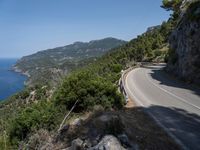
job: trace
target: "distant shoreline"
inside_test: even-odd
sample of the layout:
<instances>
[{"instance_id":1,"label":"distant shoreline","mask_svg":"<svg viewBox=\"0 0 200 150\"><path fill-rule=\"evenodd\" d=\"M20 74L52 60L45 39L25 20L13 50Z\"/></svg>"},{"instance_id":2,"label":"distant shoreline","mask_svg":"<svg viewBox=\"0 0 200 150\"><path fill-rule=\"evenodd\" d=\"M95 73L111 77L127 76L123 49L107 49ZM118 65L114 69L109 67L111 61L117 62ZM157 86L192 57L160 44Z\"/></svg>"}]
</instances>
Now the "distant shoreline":
<instances>
[{"instance_id":1,"label":"distant shoreline","mask_svg":"<svg viewBox=\"0 0 200 150\"><path fill-rule=\"evenodd\" d=\"M8 99L11 96L25 89L28 81L29 76L30 78L29 74L21 72L21 70L20 70L15 67L14 66L16 62L17 59L11 59L7 58L9 59L0 59L1 72L0 77L0 83L1 81L0 90L0 101L4 101Z\"/></svg>"},{"instance_id":2,"label":"distant shoreline","mask_svg":"<svg viewBox=\"0 0 200 150\"><path fill-rule=\"evenodd\" d=\"M15 66L12 68L13 71L24 75L28 77L29 79L31 77L29 73L28 72L24 72Z\"/></svg>"},{"instance_id":3,"label":"distant shoreline","mask_svg":"<svg viewBox=\"0 0 200 150\"><path fill-rule=\"evenodd\" d=\"M29 84L27 83L28 79L32 76L27 72L24 72L20 69L16 67L18 66L12 66L11 72L12 71L17 73L21 73L19 74L23 75L27 77L27 79L24 83L25 86Z\"/></svg>"}]
</instances>

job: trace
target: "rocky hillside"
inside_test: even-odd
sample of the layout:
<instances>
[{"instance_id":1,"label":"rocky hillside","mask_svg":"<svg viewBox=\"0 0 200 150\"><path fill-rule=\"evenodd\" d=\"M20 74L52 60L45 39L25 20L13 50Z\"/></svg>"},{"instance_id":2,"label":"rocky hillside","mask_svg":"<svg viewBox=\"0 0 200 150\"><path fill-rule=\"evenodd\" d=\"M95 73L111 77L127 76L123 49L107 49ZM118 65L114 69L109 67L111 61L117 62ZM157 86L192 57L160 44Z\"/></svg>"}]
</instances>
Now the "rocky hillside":
<instances>
[{"instance_id":1,"label":"rocky hillside","mask_svg":"<svg viewBox=\"0 0 200 150\"><path fill-rule=\"evenodd\" d=\"M200 1L198 0L184 0L180 7L179 14L180 14L178 19L176 28L175 29L172 34L171 33L169 44L170 42L170 49L169 60L167 68L168 71L172 72L176 75L177 75L181 78L189 82L193 82L199 84L200 84Z\"/></svg>"},{"instance_id":2,"label":"rocky hillside","mask_svg":"<svg viewBox=\"0 0 200 150\"><path fill-rule=\"evenodd\" d=\"M84 66L86 64L94 60L94 58L101 56L111 49L127 43L124 41L113 38L104 38L106 39L96 40L92 41L84 43L85 42L76 42L73 44L61 47L57 47L57 48L40 51L32 55L21 58L14 67L15 72L16 71L21 72L29 76L30 77L28 82L27 83L32 85L36 83L44 83L51 82L49 83L54 84L64 75L65 75L73 69Z\"/></svg>"}]
</instances>

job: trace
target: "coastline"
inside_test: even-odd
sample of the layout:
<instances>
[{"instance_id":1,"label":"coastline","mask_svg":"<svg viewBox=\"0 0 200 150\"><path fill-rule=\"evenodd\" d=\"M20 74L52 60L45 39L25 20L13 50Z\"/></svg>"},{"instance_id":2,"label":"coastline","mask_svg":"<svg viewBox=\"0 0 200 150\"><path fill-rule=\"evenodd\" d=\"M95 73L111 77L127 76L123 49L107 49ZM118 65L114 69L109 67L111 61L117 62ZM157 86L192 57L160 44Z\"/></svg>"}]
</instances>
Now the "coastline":
<instances>
[{"instance_id":1,"label":"coastline","mask_svg":"<svg viewBox=\"0 0 200 150\"><path fill-rule=\"evenodd\" d=\"M28 71L25 72L20 69L16 66L13 66L12 69L13 71L24 75L28 77L29 79L31 76L28 72Z\"/></svg>"},{"instance_id":2,"label":"coastline","mask_svg":"<svg viewBox=\"0 0 200 150\"><path fill-rule=\"evenodd\" d=\"M7 100L7 98L8 98L16 93L17 93L21 91L28 86L28 84L30 76L28 73L24 73L19 69L16 67L14 67L16 59L6 59L1 61L1 75L0 73L1 80L0 78L1 83L0 90L0 102L3 101Z\"/></svg>"},{"instance_id":3,"label":"coastline","mask_svg":"<svg viewBox=\"0 0 200 150\"><path fill-rule=\"evenodd\" d=\"M25 72L20 69L16 66L12 66L12 69L10 69L14 72L18 73L27 77L26 81L24 81L24 85L27 86L28 84L28 80L29 80L31 76L28 72L28 71Z\"/></svg>"}]
</instances>

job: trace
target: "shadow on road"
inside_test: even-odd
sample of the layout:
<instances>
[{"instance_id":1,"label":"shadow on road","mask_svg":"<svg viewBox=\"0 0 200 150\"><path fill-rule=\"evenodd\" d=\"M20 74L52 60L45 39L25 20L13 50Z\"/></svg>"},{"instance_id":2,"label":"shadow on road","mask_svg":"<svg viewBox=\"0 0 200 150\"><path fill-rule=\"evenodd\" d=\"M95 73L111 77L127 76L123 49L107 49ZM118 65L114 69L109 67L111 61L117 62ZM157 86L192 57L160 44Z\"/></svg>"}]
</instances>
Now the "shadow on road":
<instances>
[{"instance_id":1,"label":"shadow on road","mask_svg":"<svg viewBox=\"0 0 200 150\"><path fill-rule=\"evenodd\" d=\"M199 146L200 140L200 116L199 116L195 114L188 113L188 112L182 109L176 108L171 108L159 106L150 106L152 107L145 108L144 107L145 111L149 112L155 116L159 122L160 122L183 143L190 149L200 149L200 144Z\"/></svg>"},{"instance_id":2,"label":"shadow on road","mask_svg":"<svg viewBox=\"0 0 200 150\"><path fill-rule=\"evenodd\" d=\"M156 80L160 82L160 84L161 84L174 87L185 89L189 90L196 95L198 95L200 99L200 88L192 84L190 84L186 83L167 73L163 70L161 69L157 69L154 67L144 67L147 68L152 69L152 73L150 73L151 77Z\"/></svg>"}]
</instances>

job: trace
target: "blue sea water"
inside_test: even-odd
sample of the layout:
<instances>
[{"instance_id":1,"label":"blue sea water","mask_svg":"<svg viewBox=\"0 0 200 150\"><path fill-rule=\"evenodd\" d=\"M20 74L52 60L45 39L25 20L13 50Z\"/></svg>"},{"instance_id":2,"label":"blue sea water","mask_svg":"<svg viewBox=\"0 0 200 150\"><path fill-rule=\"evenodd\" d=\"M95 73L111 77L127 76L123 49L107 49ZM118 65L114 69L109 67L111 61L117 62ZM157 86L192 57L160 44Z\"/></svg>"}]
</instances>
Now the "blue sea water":
<instances>
[{"instance_id":1,"label":"blue sea water","mask_svg":"<svg viewBox=\"0 0 200 150\"><path fill-rule=\"evenodd\" d=\"M11 71L13 65L16 63L17 59L0 59L0 101L5 99L14 94L17 92L21 91L24 87L24 82L26 81L27 77L19 73L17 73L13 71Z\"/></svg>"}]
</instances>

